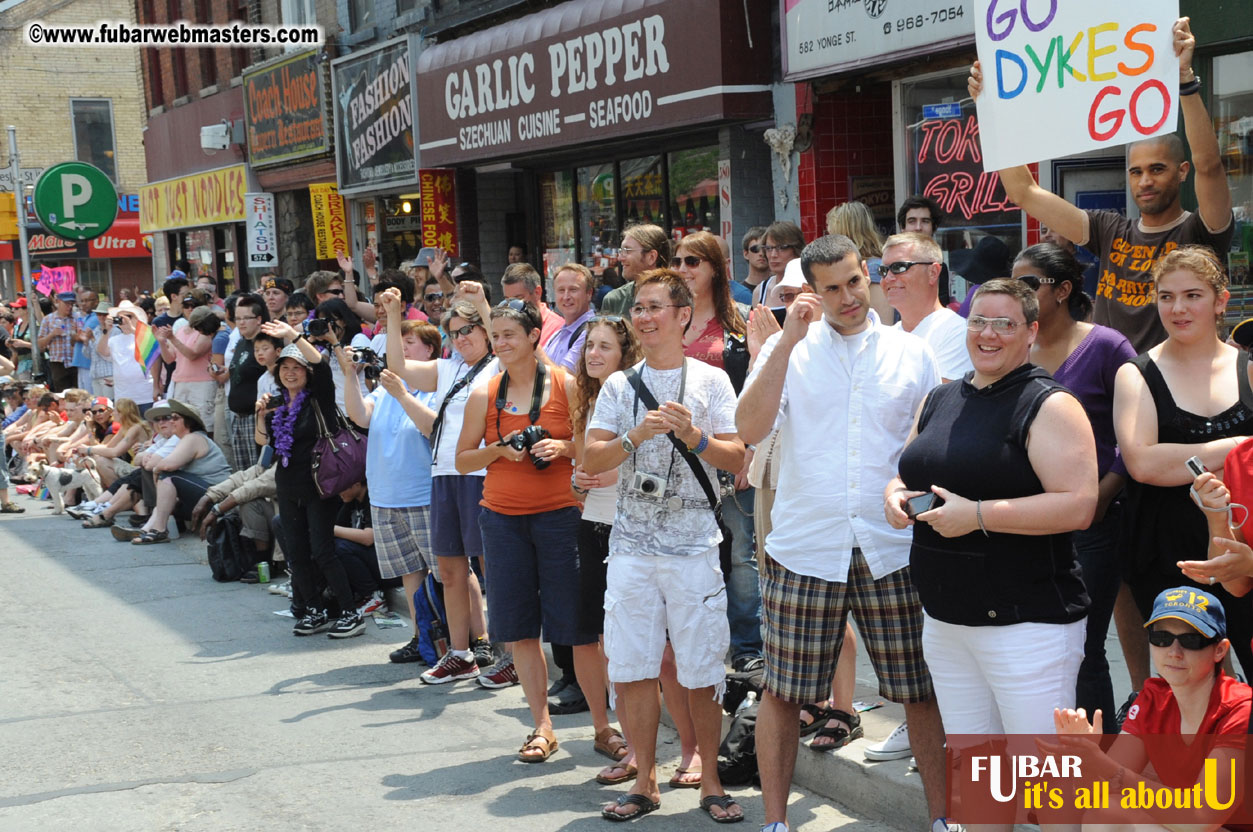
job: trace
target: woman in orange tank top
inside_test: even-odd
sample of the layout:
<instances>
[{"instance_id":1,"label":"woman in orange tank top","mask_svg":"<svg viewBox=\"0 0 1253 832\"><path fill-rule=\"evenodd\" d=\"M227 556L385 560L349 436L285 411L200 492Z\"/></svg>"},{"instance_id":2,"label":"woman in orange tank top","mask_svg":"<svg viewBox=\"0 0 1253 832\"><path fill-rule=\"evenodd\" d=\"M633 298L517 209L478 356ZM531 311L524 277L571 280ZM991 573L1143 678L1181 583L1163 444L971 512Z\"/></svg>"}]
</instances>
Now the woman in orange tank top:
<instances>
[{"instance_id":1,"label":"woman in orange tank top","mask_svg":"<svg viewBox=\"0 0 1253 832\"><path fill-rule=\"evenodd\" d=\"M525 763L545 762L557 748L547 702L547 666L540 639L572 647L577 677L596 680L601 672L598 634L579 629L580 577L576 540L581 512L572 484L574 445L569 406L574 380L562 369L542 361L536 354L542 323L536 306L516 300L506 300L491 312L491 341L503 372L485 387L474 390L468 399L456 457L457 472L464 475L486 467L480 523L483 539L489 621L494 638L511 646L518 676L536 725L517 756ZM609 727L604 697L587 698L597 736ZM597 682L583 690L596 690Z\"/></svg>"}]
</instances>

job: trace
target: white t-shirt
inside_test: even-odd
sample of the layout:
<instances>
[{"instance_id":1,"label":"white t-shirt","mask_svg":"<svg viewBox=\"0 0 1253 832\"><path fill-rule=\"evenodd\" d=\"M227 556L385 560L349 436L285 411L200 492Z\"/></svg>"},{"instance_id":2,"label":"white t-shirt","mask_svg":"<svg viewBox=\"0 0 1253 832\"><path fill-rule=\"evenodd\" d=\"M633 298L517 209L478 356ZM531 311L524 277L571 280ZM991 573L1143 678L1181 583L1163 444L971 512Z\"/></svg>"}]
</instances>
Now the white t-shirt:
<instances>
[{"instance_id":1,"label":"white t-shirt","mask_svg":"<svg viewBox=\"0 0 1253 832\"><path fill-rule=\"evenodd\" d=\"M610 540L610 554L689 556L703 554L721 541L721 534L705 493L690 467L664 433L646 441L619 467L617 512ZM679 401L693 413L693 424L711 435L736 433L735 416L737 400L728 375L722 370L689 358L685 363L687 377L681 398L680 390L684 369L654 370L642 362L634 367L658 402ZM620 436L640 423L647 410L622 372L617 372L605 381L589 423L589 429L604 430ZM632 486L637 472L652 475L666 481L660 501L642 499ZM718 490L716 469L700 460L714 490ZM670 508L670 498L677 496L683 501L680 508Z\"/></svg>"},{"instance_id":2,"label":"white t-shirt","mask_svg":"<svg viewBox=\"0 0 1253 832\"><path fill-rule=\"evenodd\" d=\"M345 377L337 359L331 352L325 352L322 359L329 363L335 388L335 397L337 405L342 412L345 408ZM370 339L363 334L359 333L351 339L349 347L357 349L370 347ZM357 370L359 384L363 378L364 368L359 366ZM368 391L362 390L363 394Z\"/></svg>"},{"instance_id":3,"label":"white t-shirt","mask_svg":"<svg viewBox=\"0 0 1253 832\"><path fill-rule=\"evenodd\" d=\"M153 402L153 386L152 381L134 355L135 347L134 336L119 331L109 337L108 345L114 368L114 399L129 398L139 405L149 404Z\"/></svg>"},{"instance_id":4,"label":"white t-shirt","mask_svg":"<svg viewBox=\"0 0 1253 832\"><path fill-rule=\"evenodd\" d=\"M232 362L233 356L239 343L241 336L237 327L230 331L226 347L224 349L224 359L222 367L230 367ZM224 384L224 392L228 397L231 389L230 374L228 373L227 378Z\"/></svg>"},{"instance_id":5,"label":"white t-shirt","mask_svg":"<svg viewBox=\"0 0 1253 832\"><path fill-rule=\"evenodd\" d=\"M498 360L493 357L475 376L472 382L461 389L449 402L444 414L434 452L434 463L431 476L459 476L455 464L456 448L462 428L466 403L472 390L486 386L491 379L500 372ZM437 414L448 393L458 381L472 369L472 365L467 365L455 351L450 359L437 359L438 380L435 395L430 404ZM471 476L486 476L486 469L470 473Z\"/></svg>"},{"instance_id":6,"label":"white t-shirt","mask_svg":"<svg viewBox=\"0 0 1253 832\"><path fill-rule=\"evenodd\" d=\"M278 384L270 370L266 370L257 380L257 392L258 400L266 394L275 395L279 395L279 389Z\"/></svg>"},{"instance_id":7,"label":"white t-shirt","mask_svg":"<svg viewBox=\"0 0 1253 832\"><path fill-rule=\"evenodd\" d=\"M930 346L937 360L942 378L950 380L957 380L973 369L966 343L966 320L950 309L942 308L926 316L910 333L921 338ZM897 322L893 327L903 331L903 322Z\"/></svg>"}]
</instances>

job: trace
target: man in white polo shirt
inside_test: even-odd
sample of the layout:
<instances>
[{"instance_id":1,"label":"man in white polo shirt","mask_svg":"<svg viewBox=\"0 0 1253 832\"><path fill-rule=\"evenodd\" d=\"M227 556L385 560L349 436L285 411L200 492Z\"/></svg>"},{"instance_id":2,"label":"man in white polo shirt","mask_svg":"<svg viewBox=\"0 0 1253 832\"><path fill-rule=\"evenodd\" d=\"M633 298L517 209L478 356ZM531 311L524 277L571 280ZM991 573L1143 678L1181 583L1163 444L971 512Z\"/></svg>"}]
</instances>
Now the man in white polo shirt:
<instances>
[{"instance_id":1,"label":"man in white polo shirt","mask_svg":"<svg viewBox=\"0 0 1253 832\"><path fill-rule=\"evenodd\" d=\"M945 782L942 725L921 648L922 610L908 571L911 537L891 528L883 513L882 489L893 476L918 406L941 379L934 356L925 342L883 325L870 312L869 277L856 245L843 235L828 235L806 245L801 256L802 271L817 294L801 294L789 308L782 332L772 335L761 350L737 407L737 428L743 441L754 444L779 429L779 479L770 532L760 564L765 667L764 687L757 723L757 748L767 832L787 832L787 803L798 741L801 705L824 700L829 690L849 612L855 612L884 697L904 705L929 807L938 830L949 828L943 819Z\"/></svg>"},{"instance_id":2,"label":"man in white polo shirt","mask_svg":"<svg viewBox=\"0 0 1253 832\"><path fill-rule=\"evenodd\" d=\"M924 339L932 349L939 364L942 378L946 381L959 379L973 369L966 345L966 320L939 302L939 284L943 262L942 250L932 238L920 233L908 232L890 236L884 245L882 263L879 267L881 285L890 304L902 318L894 326Z\"/></svg>"}]
</instances>

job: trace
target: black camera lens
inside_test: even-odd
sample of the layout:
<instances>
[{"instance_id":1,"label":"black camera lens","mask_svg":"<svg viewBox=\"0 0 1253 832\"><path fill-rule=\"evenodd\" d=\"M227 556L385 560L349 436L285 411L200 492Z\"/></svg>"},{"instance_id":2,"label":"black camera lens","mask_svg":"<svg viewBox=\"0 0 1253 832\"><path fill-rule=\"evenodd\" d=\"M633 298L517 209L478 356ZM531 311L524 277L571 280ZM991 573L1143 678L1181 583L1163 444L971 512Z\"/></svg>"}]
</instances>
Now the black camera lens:
<instances>
[{"instance_id":1,"label":"black camera lens","mask_svg":"<svg viewBox=\"0 0 1253 832\"><path fill-rule=\"evenodd\" d=\"M323 336L329 333L330 329L330 323L327 319L315 318L305 322L305 329L307 334L313 336Z\"/></svg>"},{"instance_id":2,"label":"black camera lens","mask_svg":"<svg viewBox=\"0 0 1253 832\"><path fill-rule=\"evenodd\" d=\"M657 482L652 479L644 479L640 484L640 491L646 494L654 494L657 490Z\"/></svg>"}]
</instances>

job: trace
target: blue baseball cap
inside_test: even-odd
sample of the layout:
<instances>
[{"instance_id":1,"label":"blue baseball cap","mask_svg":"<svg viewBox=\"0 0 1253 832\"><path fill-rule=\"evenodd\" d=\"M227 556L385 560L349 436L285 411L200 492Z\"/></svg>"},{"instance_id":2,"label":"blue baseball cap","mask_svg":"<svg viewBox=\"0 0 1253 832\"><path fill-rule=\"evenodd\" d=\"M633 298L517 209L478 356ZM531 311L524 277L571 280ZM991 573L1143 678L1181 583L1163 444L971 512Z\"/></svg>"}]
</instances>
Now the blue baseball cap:
<instances>
[{"instance_id":1,"label":"blue baseball cap","mask_svg":"<svg viewBox=\"0 0 1253 832\"><path fill-rule=\"evenodd\" d=\"M69 303L75 303L77 300L77 296L72 292L63 292L56 295L56 299Z\"/></svg>"},{"instance_id":2,"label":"blue baseball cap","mask_svg":"<svg viewBox=\"0 0 1253 832\"><path fill-rule=\"evenodd\" d=\"M1151 615L1145 625L1146 628L1160 620L1170 618L1182 621L1193 627L1205 636L1222 638L1226 636L1226 622L1224 608L1215 595L1198 588L1184 586L1163 590L1155 599Z\"/></svg>"}]
</instances>

